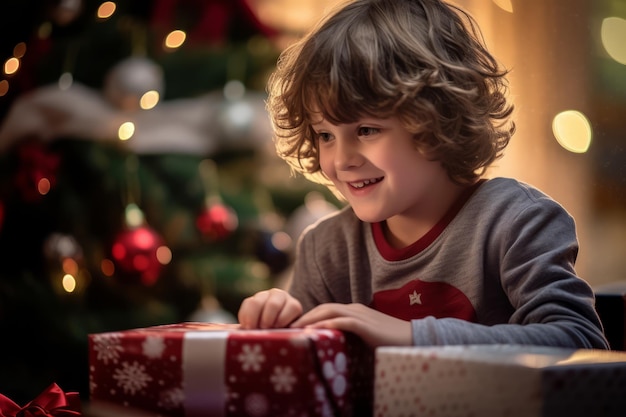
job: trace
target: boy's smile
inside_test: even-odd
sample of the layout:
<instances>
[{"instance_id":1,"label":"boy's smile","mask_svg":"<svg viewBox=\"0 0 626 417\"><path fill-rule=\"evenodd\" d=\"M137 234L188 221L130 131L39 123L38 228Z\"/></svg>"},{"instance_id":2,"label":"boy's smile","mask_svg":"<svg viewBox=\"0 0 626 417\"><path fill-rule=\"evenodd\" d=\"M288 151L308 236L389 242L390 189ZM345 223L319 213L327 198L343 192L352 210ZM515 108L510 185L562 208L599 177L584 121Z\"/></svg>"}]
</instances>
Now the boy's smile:
<instances>
[{"instance_id":1,"label":"boy's smile","mask_svg":"<svg viewBox=\"0 0 626 417\"><path fill-rule=\"evenodd\" d=\"M383 180L384 177L380 177L378 178L368 179L356 182L349 183L353 188L360 189L377 183Z\"/></svg>"},{"instance_id":2,"label":"boy's smile","mask_svg":"<svg viewBox=\"0 0 626 417\"><path fill-rule=\"evenodd\" d=\"M458 195L459 187L452 183L445 170L438 161L429 160L417 148L413 134L406 130L398 118L379 119L375 118L364 118L352 123L336 125L324 120L313 125L316 135L321 169L347 201L361 220L368 222L386 221L390 233L395 236L406 235L409 230L414 231L415 236L404 236L408 239L418 236L415 231L434 225Z\"/></svg>"}]
</instances>

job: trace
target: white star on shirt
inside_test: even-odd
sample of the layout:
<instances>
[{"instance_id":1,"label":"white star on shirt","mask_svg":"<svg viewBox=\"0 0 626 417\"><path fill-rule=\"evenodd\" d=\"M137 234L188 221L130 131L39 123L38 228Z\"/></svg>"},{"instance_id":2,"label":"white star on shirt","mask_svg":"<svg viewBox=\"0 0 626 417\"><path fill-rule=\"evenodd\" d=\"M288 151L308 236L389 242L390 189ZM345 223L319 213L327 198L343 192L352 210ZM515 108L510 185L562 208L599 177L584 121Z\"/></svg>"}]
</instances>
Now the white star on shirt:
<instances>
[{"instance_id":1,"label":"white star on shirt","mask_svg":"<svg viewBox=\"0 0 626 417\"><path fill-rule=\"evenodd\" d=\"M421 293L418 294L415 289L412 294L409 294L410 301L410 305L418 304L420 305L422 304L421 297Z\"/></svg>"}]
</instances>

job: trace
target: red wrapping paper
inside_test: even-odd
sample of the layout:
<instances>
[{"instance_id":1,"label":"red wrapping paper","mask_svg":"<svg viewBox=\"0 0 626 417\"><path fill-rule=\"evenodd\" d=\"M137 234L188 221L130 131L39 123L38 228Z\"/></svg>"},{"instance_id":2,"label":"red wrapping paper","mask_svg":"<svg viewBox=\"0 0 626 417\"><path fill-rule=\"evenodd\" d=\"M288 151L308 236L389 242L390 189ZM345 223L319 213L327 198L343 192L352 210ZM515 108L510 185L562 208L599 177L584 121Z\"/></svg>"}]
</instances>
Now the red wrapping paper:
<instances>
[{"instance_id":1,"label":"red wrapping paper","mask_svg":"<svg viewBox=\"0 0 626 417\"><path fill-rule=\"evenodd\" d=\"M350 343L342 332L331 330L286 329L278 330L239 330L237 325L228 325L201 323L177 324L89 335L90 387L90 398L93 403L104 402L167 416L279 416L283 415L342 416L360 415L366 410L371 399L370 387L362 382L362 375L366 375L374 366L367 358L367 352L356 340Z\"/></svg>"}]
</instances>

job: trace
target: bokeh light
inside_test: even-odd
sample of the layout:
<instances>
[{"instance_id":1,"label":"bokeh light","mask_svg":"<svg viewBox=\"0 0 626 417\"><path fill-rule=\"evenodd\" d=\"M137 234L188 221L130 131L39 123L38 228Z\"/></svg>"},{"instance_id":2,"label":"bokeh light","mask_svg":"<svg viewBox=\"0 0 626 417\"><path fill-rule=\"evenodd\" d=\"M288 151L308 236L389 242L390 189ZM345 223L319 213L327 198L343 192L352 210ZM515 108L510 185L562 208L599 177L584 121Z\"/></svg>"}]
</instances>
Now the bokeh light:
<instances>
[{"instance_id":1,"label":"bokeh light","mask_svg":"<svg viewBox=\"0 0 626 417\"><path fill-rule=\"evenodd\" d=\"M46 195L50 191L51 187L50 179L46 178L42 178L38 181L37 186L38 192L42 195Z\"/></svg>"},{"instance_id":2,"label":"bokeh light","mask_svg":"<svg viewBox=\"0 0 626 417\"><path fill-rule=\"evenodd\" d=\"M143 94L140 100L140 107L144 110L148 110L153 108L158 104L160 97L159 93L155 90L151 90Z\"/></svg>"},{"instance_id":3,"label":"bokeh light","mask_svg":"<svg viewBox=\"0 0 626 417\"><path fill-rule=\"evenodd\" d=\"M62 267L63 271L67 274L76 275L78 274L78 263L74 259L67 257L62 260Z\"/></svg>"},{"instance_id":4,"label":"bokeh light","mask_svg":"<svg viewBox=\"0 0 626 417\"><path fill-rule=\"evenodd\" d=\"M601 37L603 46L609 56L613 59L621 64L626 65L626 19L615 17L609 17L602 20L601 33Z\"/></svg>"},{"instance_id":5,"label":"bokeh light","mask_svg":"<svg viewBox=\"0 0 626 417\"><path fill-rule=\"evenodd\" d=\"M7 80L1 80L0 83L0 97L1 97L7 94L9 90L9 84Z\"/></svg>"},{"instance_id":6,"label":"bokeh light","mask_svg":"<svg viewBox=\"0 0 626 417\"><path fill-rule=\"evenodd\" d=\"M105 276L110 277L115 273L115 266L112 260L108 259L103 259L100 264L100 268L102 272Z\"/></svg>"},{"instance_id":7,"label":"bokeh light","mask_svg":"<svg viewBox=\"0 0 626 417\"><path fill-rule=\"evenodd\" d=\"M161 247L157 248L156 255L157 259L162 265L166 265L170 263L172 259L172 253L168 246L159 246Z\"/></svg>"},{"instance_id":8,"label":"bokeh light","mask_svg":"<svg viewBox=\"0 0 626 417\"><path fill-rule=\"evenodd\" d=\"M4 73L8 75L11 75L17 72L20 66L20 62L18 58L12 57L5 61L4 68Z\"/></svg>"},{"instance_id":9,"label":"bokeh light","mask_svg":"<svg viewBox=\"0 0 626 417\"><path fill-rule=\"evenodd\" d=\"M119 139L123 141L128 140L133 136L135 131L135 127L134 123L130 122L126 122L121 124L118 130L118 135Z\"/></svg>"},{"instance_id":10,"label":"bokeh light","mask_svg":"<svg viewBox=\"0 0 626 417\"><path fill-rule=\"evenodd\" d=\"M115 12L116 8L116 4L114 2L108 1L103 3L99 6L99 7L97 11L97 17L100 19L107 19L111 17Z\"/></svg>"},{"instance_id":11,"label":"bokeh light","mask_svg":"<svg viewBox=\"0 0 626 417\"><path fill-rule=\"evenodd\" d=\"M72 74L68 72L64 72L59 78L58 83L60 89L62 90L66 90L70 88L72 86L73 82L73 76Z\"/></svg>"},{"instance_id":12,"label":"bokeh light","mask_svg":"<svg viewBox=\"0 0 626 417\"><path fill-rule=\"evenodd\" d=\"M494 3L503 10L510 13L513 13L513 8L512 1L510 0L493 0Z\"/></svg>"},{"instance_id":13,"label":"bokeh light","mask_svg":"<svg viewBox=\"0 0 626 417\"><path fill-rule=\"evenodd\" d=\"M77 285L76 280L71 274L65 274L62 279L62 286L65 291L69 293L71 293L75 291Z\"/></svg>"},{"instance_id":14,"label":"bokeh light","mask_svg":"<svg viewBox=\"0 0 626 417\"><path fill-rule=\"evenodd\" d=\"M569 110L558 113L554 118L552 125L553 133L559 144L568 151L576 153L585 153L590 148L592 137L592 128L587 118L581 112L574 110Z\"/></svg>"},{"instance_id":15,"label":"bokeh light","mask_svg":"<svg viewBox=\"0 0 626 417\"><path fill-rule=\"evenodd\" d=\"M164 46L168 49L174 49L178 48L182 46L186 39L186 33L181 30L174 30L167 35L164 42Z\"/></svg>"},{"instance_id":16,"label":"bokeh light","mask_svg":"<svg viewBox=\"0 0 626 417\"><path fill-rule=\"evenodd\" d=\"M26 51L26 43L24 42L20 42L14 47L13 51L13 55L17 58L21 58L25 55Z\"/></svg>"}]
</instances>

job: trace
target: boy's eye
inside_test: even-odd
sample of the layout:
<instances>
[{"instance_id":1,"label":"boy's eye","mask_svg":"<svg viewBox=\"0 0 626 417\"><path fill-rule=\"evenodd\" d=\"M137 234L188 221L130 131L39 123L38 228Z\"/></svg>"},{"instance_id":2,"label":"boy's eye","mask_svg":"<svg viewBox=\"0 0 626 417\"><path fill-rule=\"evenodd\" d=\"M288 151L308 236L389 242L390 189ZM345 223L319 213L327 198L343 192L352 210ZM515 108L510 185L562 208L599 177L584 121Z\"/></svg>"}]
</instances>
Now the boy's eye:
<instances>
[{"instance_id":1,"label":"boy's eye","mask_svg":"<svg viewBox=\"0 0 626 417\"><path fill-rule=\"evenodd\" d=\"M317 140L321 142L327 142L331 140L331 136L329 133L319 132L316 135Z\"/></svg>"},{"instance_id":2,"label":"boy's eye","mask_svg":"<svg viewBox=\"0 0 626 417\"><path fill-rule=\"evenodd\" d=\"M378 129L371 127L359 127L358 131L358 135L361 136L369 136L374 134L378 132Z\"/></svg>"}]
</instances>

